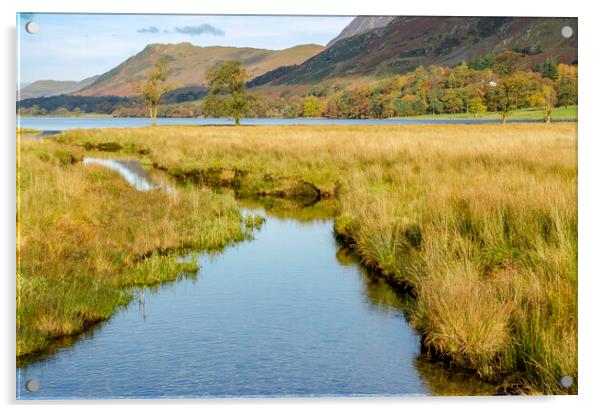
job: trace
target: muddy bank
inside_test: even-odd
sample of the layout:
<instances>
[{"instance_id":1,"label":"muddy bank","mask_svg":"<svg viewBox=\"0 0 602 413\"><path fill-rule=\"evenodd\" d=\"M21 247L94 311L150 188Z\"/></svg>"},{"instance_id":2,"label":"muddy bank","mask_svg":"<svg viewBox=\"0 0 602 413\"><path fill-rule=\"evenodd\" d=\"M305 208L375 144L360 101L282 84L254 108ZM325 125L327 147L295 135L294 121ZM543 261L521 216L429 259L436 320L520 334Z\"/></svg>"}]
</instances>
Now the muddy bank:
<instances>
[{"instance_id":1,"label":"muddy bank","mask_svg":"<svg viewBox=\"0 0 602 413\"><path fill-rule=\"evenodd\" d=\"M281 176L266 174L259 178L242 169L222 167L213 167L204 169L194 168L187 169L179 168L168 168L154 162L154 168L163 171L181 183L190 183L210 187L214 189L232 189L238 198L259 197L271 197L302 201L306 204L311 204L333 196L331 192L321 189L312 183L295 177Z\"/></svg>"}]
</instances>

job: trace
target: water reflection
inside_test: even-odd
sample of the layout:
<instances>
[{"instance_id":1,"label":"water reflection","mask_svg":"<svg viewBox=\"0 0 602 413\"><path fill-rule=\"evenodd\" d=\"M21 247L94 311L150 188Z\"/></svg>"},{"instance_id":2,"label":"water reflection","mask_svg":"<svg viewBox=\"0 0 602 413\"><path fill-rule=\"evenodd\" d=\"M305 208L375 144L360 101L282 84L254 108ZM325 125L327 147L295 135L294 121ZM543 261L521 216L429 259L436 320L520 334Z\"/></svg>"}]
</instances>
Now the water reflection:
<instances>
[{"instance_id":1,"label":"water reflection","mask_svg":"<svg viewBox=\"0 0 602 413\"><path fill-rule=\"evenodd\" d=\"M257 211L265 211L265 214L271 217L281 219L291 219L297 222L331 221L336 211L336 200L330 198L317 201L312 198L311 201L300 199L286 199L271 197L258 197L254 199L244 198L238 200L240 206L246 209Z\"/></svg>"},{"instance_id":2,"label":"water reflection","mask_svg":"<svg viewBox=\"0 0 602 413\"><path fill-rule=\"evenodd\" d=\"M18 133L21 138L40 140L48 136L51 136L56 135L61 133L61 131L59 130L43 130L43 131L31 133Z\"/></svg>"},{"instance_id":3,"label":"water reflection","mask_svg":"<svg viewBox=\"0 0 602 413\"><path fill-rule=\"evenodd\" d=\"M151 180L149 172L143 168L139 160L133 159L109 159L85 157L83 160L84 165L99 165L117 172L131 185L138 190L143 192L161 188L167 191L174 190L171 186L164 181L159 183L156 183Z\"/></svg>"},{"instance_id":4,"label":"water reflection","mask_svg":"<svg viewBox=\"0 0 602 413\"><path fill-rule=\"evenodd\" d=\"M360 260L351 250L341 245L336 252L337 261L342 265L347 266L361 266L361 270L360 279L364 286L364 291L366 298L372 305L388 309L395 309L403 312L407 307L407 302L412 298L397 290L381 277L371 273L361 265Z\"/></svg>"},{"instance_id":5,"label":"water reflection","mask_svg":"<svg viewBox=\"0 0 602 413\"><path fill-rule=\"evenodd\" d=\"M497 392L496 386L490 383L480 380L475 373L463 370L455 369L445 364L444 362L430 359L427 355L419 355L413 364L432 393L438 395L453 396L476 395L495 395Z\"/></svg>"},{"instance_id":6,"label":"water reflection","mask_svg":"<svg viewBox=\"0 0 602 413\"><path fill-rule=\"evenodd\" d=\"M496 386L478 378L474 372L460 369L455 369L441 361L432 359L427 354L419 354L414 361L414 366L431 393L435 395L489 395L496 394ZM364 291L366 298L372 305L385 309L396 310L399 314L403 313L407 322L410 322L409 314L415 302L414 298L400 289L396 289L381 277L365 269L361 274L360 278L364 285ZM359 264L359 258L348 248L341 246L337 251L336 256L339 263L345 266L354 266Z\"/></svg>"}]
</instances>

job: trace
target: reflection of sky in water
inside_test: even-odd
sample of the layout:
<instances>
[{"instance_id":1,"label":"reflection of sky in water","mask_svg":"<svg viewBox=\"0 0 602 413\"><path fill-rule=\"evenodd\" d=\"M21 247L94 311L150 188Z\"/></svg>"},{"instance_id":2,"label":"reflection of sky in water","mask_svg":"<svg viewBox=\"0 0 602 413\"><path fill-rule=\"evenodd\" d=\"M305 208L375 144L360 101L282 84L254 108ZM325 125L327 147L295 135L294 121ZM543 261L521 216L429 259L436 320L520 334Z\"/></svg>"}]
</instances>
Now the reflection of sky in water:
<instances>
[{"instance_id":1,"label":"reflection of sky in water","mask_svg":"<svg viewBox=\"0 0 602 413\"><path fill-rule=\"evenodd\" d=\"M59 350L56 354L17 370L19 398L175 397L401 395L430 394L429 388L413 364L420 349L419 340L385 285L370 289L365 270L350 258L343 264L337 256L338 245L332 234L332 221L302 222L268 216L265 225L258 231L254 240L237 244L216 255L207 254L189 255L188 259L198 259L200 268L197 276L145 290L144 308L136 301L72 346ZM25 381L36 378L41 386L36 393L24 391ZM244 214L259 212L242 209Z\"/></svg>"},{"instance_id":2,"label":"reflection of sky in water","mask_svg":"<svg viewBox=\"0 0 602 413\"><path fill-rule=\"evenodd\" d=\"M138 161L125 161L110 159L84 158L83 162L86 166L92 164L102 166L117 172L131 185L140 191L147 191L155 189L160 186L151 182L146 173L140 166Z\"/></svg>"}]
</instances>

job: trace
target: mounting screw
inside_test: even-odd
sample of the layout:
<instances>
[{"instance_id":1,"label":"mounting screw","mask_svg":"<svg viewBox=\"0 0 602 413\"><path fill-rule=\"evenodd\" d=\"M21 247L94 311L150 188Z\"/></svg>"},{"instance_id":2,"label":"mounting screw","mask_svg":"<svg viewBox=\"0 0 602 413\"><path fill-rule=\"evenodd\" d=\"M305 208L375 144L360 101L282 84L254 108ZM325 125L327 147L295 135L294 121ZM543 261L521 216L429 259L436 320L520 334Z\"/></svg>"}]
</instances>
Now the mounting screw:
<instances>
[{"instance_id":1,"label":"mounting screw","mask_svg":"<svg viewBox=\"0 0 602 413\"><path fill-rule=\"evenodd\" d=\"M567 376L563 376L560 380L560 383L563 387L568 388L572 386L574 381L574 380L572 376L565 375Z\"/></svg>"},{"instance_id":2,"label":"mounting screw","mask_svg":"<svg viewBox=\"0 0 602 413\"><path fill-rule=\"evenodd\" d=\"M28 392L36 392L39 388L39 384L37 380L35 379L31 379L27 381L26 380L25 386Z\"/></svg>"},{"instance_id":3,"label":"mounting screw","mask_svg":"<svg viewBox=\"0 0 602 413\"><path fill-rule=\"evenodd\" d=\"M573 33L573 30L571 26L563 26L561 30L561 35L566 38L568 39L568 38L572 37Z\"/></svg>"}]
</instances>

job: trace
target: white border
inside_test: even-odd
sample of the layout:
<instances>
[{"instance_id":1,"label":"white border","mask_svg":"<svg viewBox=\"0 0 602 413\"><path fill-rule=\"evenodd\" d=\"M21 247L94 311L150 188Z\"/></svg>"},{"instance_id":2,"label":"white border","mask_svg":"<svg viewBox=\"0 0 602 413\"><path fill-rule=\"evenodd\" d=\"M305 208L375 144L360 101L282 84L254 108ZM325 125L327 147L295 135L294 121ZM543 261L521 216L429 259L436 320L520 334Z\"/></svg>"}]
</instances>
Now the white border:
<instances>
[{"instance_id":1,"label":"white border","mask_svg":"<svg viewBox=\"0 0 602 413\"><path fill-rule=\"evenodd\" d=\"M15 15L16 11L55 12L241 14L421 15L566 16L579 17L579 277L580 281L579 296L579 397L487 398L463 398L345 399L281 399L169 401L125 401L62 403L48 403L43 406L45 411L54 412L115 409L124 410L141 407L151 412L162 411L168 406L197 411L201 409L229 410L238 408L257 412L289 410L294 411L343 409L358 412L372 407L385 411L469 411L488 412L532 409L565 412L569 409L591 410L602 405L599 346L602 336L599 325L601 277L599 236L602 232L601 171L602 141L600 113L602 107L600 45L602 38L600 17L591 2L505 0L501 2L433 0L426 2L371 0L347 0L341 1L305 0L296 2L281 0L224 0L217 2L185 0L153 1L127 0L50 1L36 0L2 1L2 85L1 113L3 117L2 156L2 214L3 222L2 251L4 259L2 298L3 334L0 343L4 368L0 377L1 400L11 409L19 405L27 410L41 408L40 403L16 403L14 388L15 375L14 361L15 181L15 41Z\"/></svg>"}]
</instances>

